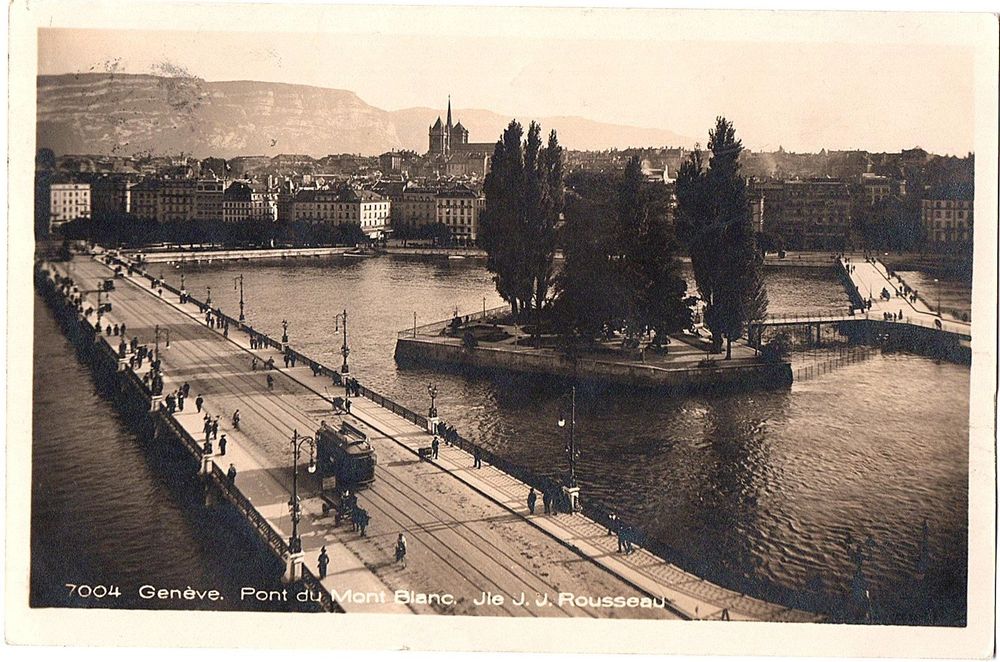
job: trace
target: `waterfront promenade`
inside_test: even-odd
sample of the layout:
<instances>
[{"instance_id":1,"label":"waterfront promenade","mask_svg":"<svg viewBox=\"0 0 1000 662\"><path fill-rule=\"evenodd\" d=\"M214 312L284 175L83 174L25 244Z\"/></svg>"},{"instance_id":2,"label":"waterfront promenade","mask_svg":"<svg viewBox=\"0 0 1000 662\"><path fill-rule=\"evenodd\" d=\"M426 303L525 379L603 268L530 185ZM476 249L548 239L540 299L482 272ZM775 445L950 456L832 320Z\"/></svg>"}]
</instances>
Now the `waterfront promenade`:
<instances>
[{"instance_id":1,"label":"waterfront promenade","mask_svg":"<svg viewBox=\"0 0 1000 662\"><path fill-rule=\"evenodd\" d=\"M442 606L340 602L345 611L387 612L394 609L492 615L513 614L709 618L768 620L813 620L817 617L750 598L705 582L641 550L628 557L616 553L616 539L583 515L528 516L526 502L527 486L488 465L475 471L466 452L442 445L440 459L431 463L418 461L414 450L428 445L431 437L422 429L371 402L355 398L351 419L370 434L381 459L374 487L359 494L361 503L373 516L366 539L321 515L316 481L299 470L304 517L300 527L308 566L314 569L319 547L325 543L331 555L330 574L323 583L334 594L349 590L375 595L396 590L455 594L457 605ZM291 477L289 440L293 430L310 435L322 420L334 421L329 398L341 392L306 366L274 370L275 388L267 390L264 372L250 370L251 355L245 334L232 327L228 338L205 325L197 306L161 298L138 277L117 280L109 323L127 322L131 334L152 347L154 324L170 330L171 345L160 344L168 392L187 380L192 390L183 413L176 417L197 440L201 435L201 415L192 411L197 393L204 395L209 413L220 416L221 431L231 439L226 457L215 460L224 471L232 461L238 470L236 485L284 536L292 530L287 506ZM611 609L562 605L543 607L510 604L511 596L547 594L554 599L561 591L583 596L665 596L670 602L670 609ZM106 265L79 257L68 266L68 273L82 284L110 277ZM392 544L398 531L405 531L411 545L406 569L392 562ZM484 590L509 596L506 605L472 605ZM282 366L280 353L271 349L254 351L261 365L269 357ZM242 414L241 431L231 430L228 421L237 406Z\"/></svg>"}]
</instances>

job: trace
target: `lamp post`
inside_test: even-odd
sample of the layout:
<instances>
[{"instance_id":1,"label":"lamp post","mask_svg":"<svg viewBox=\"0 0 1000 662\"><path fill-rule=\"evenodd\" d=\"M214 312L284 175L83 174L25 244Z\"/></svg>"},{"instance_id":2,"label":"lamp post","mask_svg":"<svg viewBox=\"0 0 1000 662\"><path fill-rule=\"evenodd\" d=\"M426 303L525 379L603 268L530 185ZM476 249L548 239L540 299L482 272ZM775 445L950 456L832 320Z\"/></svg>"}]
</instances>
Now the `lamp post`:
<instances>
[{"instance_id":1,"label":"lamp post","mask_svg":"<svg viewBox=\"0 0 1000 662\"><path fill-rule=\"evenodd\" d=\"M211 286L206 286L207 288L207 297L205 303L206 307L210 307L212 302L211 299Z\"/></svg>"},{"instance_id":2,"label":"lamp post","mask_svg":"<svg viewBox=\"0 0 1000 662\"><path fill-rule=\"evenodd\" d=\"M289 324L284 318L281 323L283 331L282 339L282 343L287 345L288 341L288 336L287 332Z\"/></svg>"},{"instance_id":3,"label":"lamp post","mask_svg":"<svg viewBox=\"0 0 1000 662\"><path fill-rule=\"evenodd\" d=\"M297 481L298 463L302 447L308 444L309 452L309 463L306 470L313 474L316 470L315 458L316 448L314 439L309 436L297 436L297 430L293 430L291 442L293 453L293 472L292 495L289 505L292 519L292 531L289 543L289 551L293 554L301 553L301 540L298 533L298 526L301 516L301 506L297 491Z\"/></svg>"},{"instance_id":4,"label":"lamp post","mask_svg":"<svg viewBox=\"0 0 1000 662\"><path fill-rule=\"evenodd\" d=\"M111 310L110 302L107 301L110 295L110 292L106 290L102 281L99 281L97 292L97 333L101 334L101 321L102 313L106 310ZM101 300L102 294L107 302L102 304Z\"/></svg>"},{"instance_id":5,"label":"lamp post","mask_svg":"<svg viewBox=\"0 0 1000 662\"><path fill-rule=\"evenodd\" d=\"M239 322L245 322L244 307L244 277L242 273L240 276L234 278L234 291L236 288L236 283L238 280L239 284L240 297L239 304L240 308L239 317Z\"/></svg>"},{"instance_id":6,"label":"lamp post","mask_svg":"<svg viewBox=\"0 0 1000 662\"><path fill-rule=\"evenodd\" d=\"M936 286L937 294L937 314L940 319L941 316L941 295L940 282L938 278L935 278L934 281Z\"/></svg>"},{"instance_id":7,"label":"lamp post","mask_svg":"<svg viewBox=\"0 0 1000 662\"><path fill-rule=\"evenodd\" d=\"M342 312L335 315L335 331L339 330L341 321L342 319L343 339L341 353L343 357L343 363L341 369L341 375L349 375L349 369L348 358L350 351L347 342L347 325L348 315L346 309Z\"/></svg>"},{"instance_id":8,"label":"lamp post","mask_svg":"<svg viewBox=\"0 0 1000 662\"><path fill-rule=\"evenodd\" d=\"M161 327L160 325L156 325L154 331L155 357L158 361L160 357L159 352L159 340L161 332L165 334L166 338L166 348L169 348L170 344L170 331L168 327Z\"/></svg>"},{"instance_id":9,"label":"lamp post","mask_svg":"<svg viewBox=\"0 0 1000 662\"><path fill-rule=\"evenodd\" d=\"M569 440L566 449L569 455L569 488L576 488L576 455L577 455L575 443L575 385L571 389L571 404L569 420ZM557 424L560 427L565 427L567 422L565 414L561 414Z\"/></svg>"},{"instance_id":10,"label":"lamp post","mask_svg":"<svg viewBox=\"0 0 1000 662\"><path fill-rule=\"evenodd\" d=\"M180 288L182 292L185 290L185 277L184 273L180 273L180 283L181 287Z\"/></svg>"},{"instance_id":11,"label":"lamp post","mask_svg":"<svg viewBox=\"0 0 1000 662\"><path fill-rule=\"evenodd\" d=\"M430 418L437 418L437 412L435 402L438 391L436 384L428 383L427 387L427 391L429 395L431 401L428 416Z\"/></svg>"}]
</instances>

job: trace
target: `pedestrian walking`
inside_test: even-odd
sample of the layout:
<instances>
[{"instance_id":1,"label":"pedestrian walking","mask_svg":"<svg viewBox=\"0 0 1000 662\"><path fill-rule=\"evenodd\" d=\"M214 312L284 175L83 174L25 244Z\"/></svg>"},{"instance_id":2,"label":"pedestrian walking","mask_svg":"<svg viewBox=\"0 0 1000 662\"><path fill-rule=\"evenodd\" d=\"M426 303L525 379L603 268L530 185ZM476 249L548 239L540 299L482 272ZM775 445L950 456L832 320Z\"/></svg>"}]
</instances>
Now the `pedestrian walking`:
<instances>
[{"instance_id":1,"label":"pedestrian walking","mask_svg":"<svg viewBox=\"0 0 1000 662\"><path fill-rule=\"evenodd\" d=\"M482 468L481 451L478 446L474 446L474 468Z\"/></svg>"},{"instance_id":2,"label":"pedestrian walking","mask_svg":"<svg viewBox=\"0 0 1000 662\"><path fill-rule=\"evenodd\" d=\"M537 495L533 487L531 487L528 494L527 501L529 512L529 514L534 514L537 500Z\"/></svg>"},{"instance_id":3,"label":"pedestrian walking","mask_svg":"<svg viewBox=\"0 0 1000 662\"><path fill-rule=\"evenodd\" d=\"M232 418L232 424L234 429L238 431L240 422L240 413L238 409L234 411Z\"/></svg>"},{"instance_id":4,"label":"pedestrian walking","mask_svg":"<svg viewBox=\"0 0 1000 662\"><path fill-rule=\"evenodd\" d=\"M201 394L198 394L198 395L195 401L197 412L201 413L204 400Z\"/></svg>"},{"instance_id":5,"label":"pedestrian walking","mask_svg":"<svg viewBox=\"0 0 1000 662\"><path fill-rule=\"evenodd\" d=\"M407 551L407 544L403 533L399 533L395 547L395 556L396 562L401 564L405 569L406 563L405 559Z\"/></svg>"},{"instance_id":6,"label":"pedestrian walking","mask_svg":"<svg viewBox=\"0 0 1000 662\"><path fill-rule=\"evenodd\" d=\"M285 368L289 368L290 359L288 354L287 353L283 356Z\"/></svg>"},{"instance_id":7,"label":"pedestrian walking","mask_svg":"<svg viewBox=\"0 0 1000 662\"><path fill-rule=\"evenodd\" d=\"M176 401L175 397L173 393L166 395L166 401L167 409L168 413L173 414L176 410Z\"/></svg>"},{"instance_id":8,"label":"pedestrian walking","mask_svg":"<svg viewBox=\"0 0 1000 662\"><path fill-rule=\"evenodd\" d=\"M210 440L206 439L203 445L203 453L206 455L211 455L213 452L213 446Z\"/></svg>"},{"instance_id":9,"label":"pedestrian walking","mask_svg":"<svg viewBox=\"0 0 1000 662\"><path fill-rule=\"evenodd\" d=\"M211 425L212 427L212 437L217 439L219 431L219 416L216 416L212 421Z\"/></svg>"},{"instance_id":10,"label":"pedestrian walking","mask_svg":"<svg viewBox=\"0 0 1000 662\"><path fill-rule=\"evenodd\" d=\"M296 356L293 352L293 354L290 354L290 359L291 367L295 369L296 360Z\"/></svg>"},{"instance_id":11,"label":"pedestrian walking","mask_svg":"<svg viewBox=\"0 0 1000 662\"><path fill-rule=\"evenodd\" d=\"M439 451L439 439L437 435L435 435L432 440L431 444L432 458L434 459L438 459Z\"/></svg>"},{"instance_id":12,"label":"pedestrian walking","mask_svg":"<svg viewBox=\"0 0 1000 662\"><path fill-rule=\"evenodd\" d=\"M126 325L123 321L120 326L120 333L123 338L126 334Z\"/></svg>"},{"instance_id":13,"label":"pedestrian walking","mask_svg":"<svg viewBox=\"0 0 1000 662\"><path fill-rule=\"evenodd\" d=\"M273 378L269 373L266 377L267 383L267 387L269 390L273 390L274 379Z\"/></svg>"},{"instance_id":14,"label":"pedestrian walking","mask_svg":"<svg viewBox=\"0 0 1000 662\"><path fill-rule=\"evenodd\" d=\"M613 535L619 526L618 517L614 511L610 511L608 518L608 535Z\"/></svg>"},{"instance_id":15,"label":"pedestrian walking","mask_svg":"<svg viewBox=\"0 0 1000 662\"><path fill-rule=\"evenodd\" d=\"M211 434L212 430L211 419L206 416L204 421L203 430L204 430L206 443L208 443L211 439Z\"/></svg>"},{"instance_id":16,"label":"pedestrian walking","mask_svg":"<svg viewBox=\"0 0 1000 662\"><path fill-rule=\"evenodd\" d=\"M370 517L366 509L358 509L358 522L359 530L361 537L366 537L366 531L370 518Z\"/></svg>"},{"instance_id":17,"label":"pedestrian walking","mask_svg":"<svg viewBox=\"0 0 1000 662\"><path fill-rule=\"evenodd\" d=\"M230 483L234 485L237 472L235 466L231 463L227 472L227 477Z\"/></svg>"},{"instance_id":18,"label":"pedestrian walking","mask_svg":"<svg viewBox=\"0 0 1000 662\"><path fill-rule=\"evenodd\" d=\"M625 533L623 527L619 527L617 532L618 552L621 553L625 552L626 547L625 538Z\"/></svg>"},{"instance_id":19,"label":"pedestrian walking","mask_svg":"<svg viewBox=\"0 0 1000 662\"><path fill-rule=\"evenodd\" d=\"M223 337L228 338L229 331L229 327L228 323L226 323L223 328Z\"/></svg>"},{"instance_id":20,"label":"pedestrian walking","mask_svg":"<svg viewBox=\"0 0 1000 662\"><path fill-rule=\"evenodd\" d=\"M109 324L106 328L106 334L107 336L111 336L112 332L112 326Z\"/></svg>"},{"instance_id":21,"label":"pedestrian walking","mask_svg":"<svg viewBox=\"0 0 1000 662\"><path fill-rule=\"evenodd\" d=\"M324 545L318 558L318 565L319 577L321 580L325 578L327 574L327 570L329 563L329 558L326 547Z\"/></svg>"},{"instance_id":22,"label":"pedestrian walking","mask_svg":"<svg viewBox=\"0 0 1000 662\"><path fill-rule=\"evenodd\" d=\"M545 514L550 514L552 505L551 500L551 495L548 489L544 489L542 493L543 499L543 510Z\"/></svg>"},{"instance_id":23,"label":"pedestrian walking","mask_svg":"<svg viewBox=\"0 0 1000 662\"><path fill-rule=\"evenodd\" d=\"M256 371L257 369L257 359L258 358L254 357L251 363L251 367L252 371Z\"/></svg>"},{"instance_id":24,"label":"pedestrian walking","mask_svg":"<svg viewBox=\"0 0 1000 662\"><path fill-rule=\"evenodd\" d=\"M227 438L225 434L222 434L219 440L220 455L224 456L226 454Z\"/></svg>"},{"instance_id":25,"label":"pedestrian walking","mask_svg":"<svg viewBox=\"0 0 1000 662\"><path fill-rule=\"evenodd\" d=\"M181 389L185 398L189 397L190 386L188 382L186 382L182 385Z\"/></svg>"},{"instance_id":26,"label":"pedestrian walking","mask_svg":"<svg viewBox=\"0 0 1000 662\"><path fill-rule=\"evenodd\" d=\"M113 329L113 334L114 336L118 336L119 334L119 326L118 324L114 324Z\"/></svg>"},{"instance_id":27,"label":"pedestrian walking","mask_svg":"<svg viewBox=\"0 0 1000 662\"><path fill-rule=\"evenodd\" d=\"M178 410L182 412L184 408L185 395L184 394L183 389L178 389L177 396L177 404Z\"/></svg>"}]
</instances>

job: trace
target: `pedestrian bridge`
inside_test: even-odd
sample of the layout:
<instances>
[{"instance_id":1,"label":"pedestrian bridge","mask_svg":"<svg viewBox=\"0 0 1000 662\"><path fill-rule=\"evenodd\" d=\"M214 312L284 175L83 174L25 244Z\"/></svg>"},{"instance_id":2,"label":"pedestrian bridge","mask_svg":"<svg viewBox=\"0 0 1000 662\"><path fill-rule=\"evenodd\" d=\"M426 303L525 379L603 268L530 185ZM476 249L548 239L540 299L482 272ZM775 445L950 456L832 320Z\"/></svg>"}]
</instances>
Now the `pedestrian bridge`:
<instances>
[{"instance_id":1,"label":"pedestrian bridge","mask_svg":"<svg viewBox=\"0 0 1000 662\"><path fill-rule=\"evenodd\" d=\"M769 315L764 319L750 324L748 334L751 344L760 346L762 337L768 329L782 328L804 330L811 342L819 342L823 326L835 326L841 334L866 339L902 338L916 341L922 350L935 343L945 348L957 347L965 351L971 350L971 323L940 315L910 289L900 276L894 274L876 258L841 256L836 258L835 265L851 302L841 315L827 311L789 315Z\"/></svg>"}]
</instances>

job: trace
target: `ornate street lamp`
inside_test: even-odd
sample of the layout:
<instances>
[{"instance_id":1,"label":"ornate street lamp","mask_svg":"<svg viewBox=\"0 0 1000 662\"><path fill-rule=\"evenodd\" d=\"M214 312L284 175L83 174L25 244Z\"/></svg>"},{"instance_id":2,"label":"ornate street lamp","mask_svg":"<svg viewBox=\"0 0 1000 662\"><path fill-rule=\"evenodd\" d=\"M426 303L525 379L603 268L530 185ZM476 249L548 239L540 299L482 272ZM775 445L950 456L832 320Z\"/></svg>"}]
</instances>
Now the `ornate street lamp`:
<instances>
[{"instance_id":1,"label":"ornate street lamp","mask_svg":"<svg viewBox=\"0 0 1000 662\"><path fill-rule=\"evenodd\" d=\"M206 307L211 307L211 286L207 286L207 297L205 303Z\"/></svg>"},{"instance_id":2,"label":"ornate street lamp","mask_svg":"<svg viewBox=\"0 0 1000 662\"><path fill-rule=\"evenodd\" d=\"M284 318L281 323L283 331L282 340L283 344L287 345L288 341L288 336L287 332L289 324Z\"/></svg>"},{"instance_id":3,"label":"ornate street lamp","mask_svg":"<svg viewBox=\"0 0 1000 662\"><path fill-rule=\"evenodd\" d=\"M350 352L347 341L347 321L348 317L346 309L342 313L335 314L335 331L339 330L340 321L342 320L343 336L343 342L341 352L343 359L341 370L341 375L348 375L349 373L348 357Z\"/></svg>"},{"instance_id":4,"label":"ornate street lamp","mask_svg":"<svg viewBox=\"0 0 1000 662\"><path fill-rule=\"evenodd\" d=\"M155 344L154 350L156 359L159 360L160 357L159 352L159 339L162 332L166 337L166 341L165 345L168 349L170 345L170 331L168 327L161 327L160 325L156 325L154 330Z\"/></svg>"},{"instance_id":5,"label":"ornate street lamp","mask_svg":"<svg viewBox=\"0 0 1000 662\"><path fill-rule=\"evenodd\" d=\"M240 297L239 304L240 307L239 318L240 323L245 321L244 308L244 277L242 273L240 276L234 278L234 291L236 288L236 283L238 280L239 284Z\"/></svg>"},{"instance_id":6,"label":"ornate street lamp","mask_svg":"<svg viewBox=\"0 0 1000 662\"><path fill-rule=\"evenodd\" d=\"M935 278L934 281L936 285L937 293L937 314L940 319L941 316L941 290L939 278Z\"/></svg>"},{"instance_id":7,"label":"ornate street lamp","mask_svg":"<svg viewBox=\"0 0 1000 662\"><path fill-rule=\"evenodd\" d=\"M571 389L571 403L569 419L569 438L566 450L569 456L569 487L576 487L576 471L575 473L577 453L575 442L575 385ZM557 423L559 427L565 427L567 422L566 413L561 413Z\"/></svg>"},{"instance_id":8,"label":"ornate street lamp","mask_svg":"<svg viewBox=\"0 0 1000 662\"><path fill-rule=\"evenodd\" d=\"M314 473L316 469L315 455L316 447L314 439L309 436L297 436L297 430L293 430L291 442L293 453L293 473L292 496L289 504L292 521L292 532L289 542L289 550L293 555L302 551L301 540L298 533L298 524L301 518L301 505L297 490L297 481L298 463L302 446L307 445L309 449L309 463L306 470L310 473Z\"/></svg>"},{"instance_id":9,"label":"ornate street lamp","mask_svg":"<svg viewBox=\"0 0 1000 662\"><path fill-rule=\"evenodd\" d=\"M429 395L431 401L428 416L429 418L433 418L437 417L437 412L435 404L435 400L438 393L437 384L428 383L427 387L427 391Z\"/></svg>"}]
</instances>

